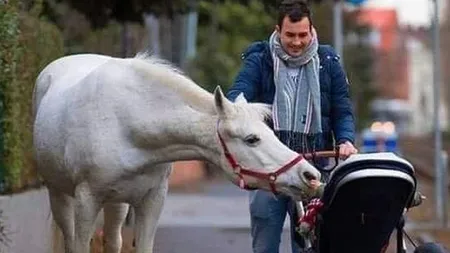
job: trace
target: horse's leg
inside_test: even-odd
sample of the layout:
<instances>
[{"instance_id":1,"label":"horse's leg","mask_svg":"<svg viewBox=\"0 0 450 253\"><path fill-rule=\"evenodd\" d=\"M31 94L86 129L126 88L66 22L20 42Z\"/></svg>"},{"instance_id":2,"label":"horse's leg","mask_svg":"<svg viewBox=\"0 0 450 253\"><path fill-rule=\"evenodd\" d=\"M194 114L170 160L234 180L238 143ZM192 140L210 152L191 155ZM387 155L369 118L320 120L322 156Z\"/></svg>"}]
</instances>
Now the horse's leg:
<instances>
[{"instance_id":1,"label":"horse's leg","mask_svg":"<svg viewBox=\"0 0 450 253\"><path fill-rule=\"evenodd\" d=\"M70 196L48 186L49 194L50 204L53 216L56 223L61 230L64 238L64 247L66 253L74 253L74 202L75 200Z\"/></svg>"},{"instance_id":2,"label":"horse's leg","mask_svg":"<svg viewBox=\"0 0 450 253\"><path fill-rule=\"evenodd\" d=\"M167 187L162 187L158 189L153 189L148 195L141 203L140 205L135 207L135 217L136 221L135 226L135 233L136 253L152 253L153 249L154 239L157 227L158 220L159 220L162 209L164 203L165 197L167 191Z\"/></svg>"},{"instance_id":3,"label":"horse's leg","mask_svg":"<svg viewBox=\"0 0 450 253\"><path fill-rule=\"evenodd\" d=\"M101 207L101 203L95 196L92 192L89 187L85 182L76 187L75 194L76 199L75 208L75 241L76 253L90 253L90 240L92 237L94 230L94 225L99 211Z\"/></svg>"},{"instance_id":4,"label":"horse's leg","mask_svg":"<svg viewBox=\"0 0 450 253\"><path fill-rule=\"evenodd\" d=\"M104 207L104 237L105 243L106 253L120 253L122 245L122 240L121 229L126 217L129 205L125 203L107 203Z\"/></svg>"},{"instance_id":5,"label":"horse's leg","mask_svg":"<svg viewBox=\"0 0 450 253\"><path fill-rule=\"evenodd\" d=\"M159 186L150 190L147 194L143 199L139 205L134 206L135 212L135 233L136 253L152 253L153 251L154 239L157 227L158 222L164 203L168 188L168 172L161 180L161 182Z\"/></svg>"}]
</instances>

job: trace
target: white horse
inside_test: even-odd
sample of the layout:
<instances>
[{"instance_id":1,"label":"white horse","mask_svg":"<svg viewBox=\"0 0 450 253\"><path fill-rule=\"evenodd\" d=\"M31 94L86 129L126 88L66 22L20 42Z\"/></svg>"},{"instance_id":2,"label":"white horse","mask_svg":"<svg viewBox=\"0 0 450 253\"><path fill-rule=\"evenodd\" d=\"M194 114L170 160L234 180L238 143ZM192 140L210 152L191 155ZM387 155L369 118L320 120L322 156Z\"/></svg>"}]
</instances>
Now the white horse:
<instances>
[{"instance_id":1,"label":"white horse","mask_svg":"<svg viewBox=\"0 0 450 253\"><path fill-rule=\"evenodd\" d=\"M137 253L152 252L155 233L167 191L171 162L185 160L203 160L211 162L225 171L231 181L244 188L258 188L281 192L297 198L305 194L313 194L313 180L320 180L320 173L304 159L279 141L264 121L271 111L267 105L247 103L242 95L234 104L225 98L219 87L212 95L197 85L170 64L141 53L133 58L122 59L90 54L63 57L49 64L37 78L33 101L34 118L34 146L38 172L42 175L48 188L53 217L63 233L66 253L88 253L95 220L100 210L104 208L104 232L107 252L119 253L123 241L120 232L130 204L135 208L135 239Z\"/></svg>"}]
</instances>

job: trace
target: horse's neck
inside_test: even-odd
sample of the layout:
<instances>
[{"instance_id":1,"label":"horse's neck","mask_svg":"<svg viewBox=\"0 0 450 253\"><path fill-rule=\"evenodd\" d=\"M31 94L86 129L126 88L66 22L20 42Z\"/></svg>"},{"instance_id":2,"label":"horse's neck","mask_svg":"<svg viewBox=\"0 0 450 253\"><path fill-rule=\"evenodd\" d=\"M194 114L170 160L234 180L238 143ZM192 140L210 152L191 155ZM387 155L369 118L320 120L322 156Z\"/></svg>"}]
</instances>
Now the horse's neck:
<instances>
[{"instance_id":1,"label":"horse's neck","mask_svg":"<svg viewBox=\"0 0 450 253\"><path fill-rule=\"evenodd\" d=\"M215 110L213 99L213 95L200 87L188 78L174 72L170 68L156 63L152 64L141 60L131 60L131 66L137 70L148 82L152 82L152 84L144 83L148 93L147 97L155 97L159 104L170 104L170 107L164 107L165 115L155 116L165 123L158 124L163 130L163 141L161 141L152 148L156 153L155 157L160 162L167 162L181 160L206 160L216 164L219 162L215 160L220 156L219 144L216 135L216 128L217 116ZM155 130L149 129L150 135L145 136L150 144L155 140L161 139L161 136L155 136ZM154 95L159 93L159 97Z\"/></svg>"},{"instance_id":2,"label":"horse's neck","mask_svg":"<svg viewBox=\"0 0 450 253\"><path fill-rule=\"evenodd\" d=\"M185 106L185 110L181 110L176 112L172 118L171 116L164 125L164 135L169 137L164 138L160 136L147 136L150 140L163 139L163 143L160 143L154 152L159 162L170 162L184 160L203 160L219 165L218 157L220 157L220 145L217 138L216 128L217 116L213 116L206 114L200 113Z\"/></svg>"}]
</instances>

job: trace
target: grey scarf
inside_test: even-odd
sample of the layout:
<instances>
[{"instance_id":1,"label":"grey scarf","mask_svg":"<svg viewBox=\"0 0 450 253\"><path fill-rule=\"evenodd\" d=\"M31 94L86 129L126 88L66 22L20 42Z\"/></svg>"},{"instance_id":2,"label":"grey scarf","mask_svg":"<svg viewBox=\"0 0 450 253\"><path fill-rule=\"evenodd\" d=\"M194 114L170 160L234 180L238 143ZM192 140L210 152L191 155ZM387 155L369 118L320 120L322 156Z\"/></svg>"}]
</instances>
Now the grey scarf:
<instances>
[{"instance_id":1,"label":"grey scarf","mask_svg":"<svg viewBox=\"0 0 450 253\"><path fill-rule=\"evenodd\" d=\"M301 56L293 57L287 54L281 46L278 32L275 31L270 37L269 43L274 65L274 80L276 88L273 107L273 116L274 130L280 140L292 149L298 152L310 152L315 149L316 139L322 132L321 121L320 91L319 74L318 40L315 32L313 29L313 37L310 44L307 46Z\"/></svg>"}]
</instances>

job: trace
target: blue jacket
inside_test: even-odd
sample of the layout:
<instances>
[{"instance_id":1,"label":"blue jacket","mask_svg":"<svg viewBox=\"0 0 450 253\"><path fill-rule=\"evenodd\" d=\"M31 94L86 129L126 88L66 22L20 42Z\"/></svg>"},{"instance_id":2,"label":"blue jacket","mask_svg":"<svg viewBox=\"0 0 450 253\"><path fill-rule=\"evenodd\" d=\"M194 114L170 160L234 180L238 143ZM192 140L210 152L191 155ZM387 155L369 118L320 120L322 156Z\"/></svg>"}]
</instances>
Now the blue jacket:
<instances>
[{"instance_id":1,"label":"blue jacket","mask_svg":"<svg viewBox=\"0 0 450 253\"><path fill-rule=\"evenodd\" d=\"M317 148L323 150L332 150L335 144L339 144L348 140L354 144L354 139L355 131L353 109L349 96L349 85L344 71L339 62L339 58L331 46L327 45L320 45L318 50L320 61L320 68L321 112L323 138L319 143L315 144ZM227 93L227 97L233 101L241 92L249 102L260 102L272 105L275 92L275 87L273 77L273 65L268 42L266 41L259 41L253 43L246 49L242 55L243 64L232 86Z\"/></svg>"}]
</instances>

